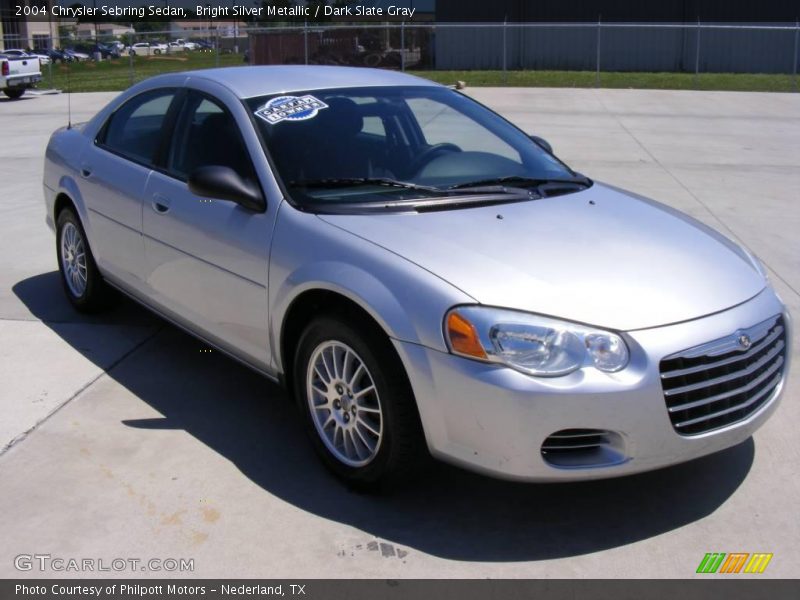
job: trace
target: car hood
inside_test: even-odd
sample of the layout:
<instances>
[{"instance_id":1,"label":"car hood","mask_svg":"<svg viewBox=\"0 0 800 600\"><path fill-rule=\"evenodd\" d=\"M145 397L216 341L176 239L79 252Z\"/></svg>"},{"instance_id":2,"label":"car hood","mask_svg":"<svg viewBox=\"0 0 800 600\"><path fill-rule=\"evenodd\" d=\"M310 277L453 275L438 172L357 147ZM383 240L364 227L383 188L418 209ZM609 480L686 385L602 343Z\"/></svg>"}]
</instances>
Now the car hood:
<instances>
[{"instance_id":1,"label":"car hood","mask_svg":"<svg viewBox=\"0 0 800 600\"><path fill-rule=\"evenodd\" d=\"M731 241L692 218L660 203L597 183L587 190L562 196L517 203L423 213L352 215L319 215L323 220L372 242L415 263L452 284L482 304L522 310L622 331L653 327L693 319L732 307L757 295L767 284L747 254Z\"/></svg>"}]
</instances>

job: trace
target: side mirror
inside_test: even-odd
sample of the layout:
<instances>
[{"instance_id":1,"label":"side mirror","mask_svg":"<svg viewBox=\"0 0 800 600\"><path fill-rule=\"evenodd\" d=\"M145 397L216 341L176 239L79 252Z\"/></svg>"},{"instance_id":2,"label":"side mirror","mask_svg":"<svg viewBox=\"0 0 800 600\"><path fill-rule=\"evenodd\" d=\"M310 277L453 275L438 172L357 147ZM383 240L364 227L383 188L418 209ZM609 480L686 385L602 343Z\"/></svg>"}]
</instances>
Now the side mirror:
<instances>
[{"instance_id":1,"label":"side mirror","mask_svg":"<svg viewBox=\"0 0 800 600\"><path fill-rule=\"evenodd\" d=\"M530 139L539 146L547 152L553 155L553 149L551 145L544 139L538 136L530 135Z\"/></svg>"},{"instance_id":2,"label":"side mirror","mask_svg":"<svg viewBox=\"0 0 800 600\"><path fill-rule=\"evenodd\" d=\"M247 209L257 212L262 212L265 207L264 197L258 187L246 181L232 169L227 166L210 166L200 167L190 174L188 181L188 187L191 192L199 196L210 198L232 201Z\"/></svg>"}]
</instances>

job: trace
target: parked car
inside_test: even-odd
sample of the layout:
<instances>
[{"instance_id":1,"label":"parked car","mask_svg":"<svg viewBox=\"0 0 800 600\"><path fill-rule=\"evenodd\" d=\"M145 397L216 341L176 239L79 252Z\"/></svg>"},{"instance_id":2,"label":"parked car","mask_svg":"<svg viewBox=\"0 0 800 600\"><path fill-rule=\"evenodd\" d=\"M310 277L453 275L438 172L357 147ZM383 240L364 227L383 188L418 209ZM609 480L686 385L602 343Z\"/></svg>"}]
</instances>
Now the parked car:
<instances>
[{"instance_id":1,"label":"parked car","mask_svg":"<svg viewBox=\"0 0 800 600\"><path fill-rule=\"evenodd\" d=\"M168 52L173 53L180 52L184 52L186 49L184 45L176 42L169 42L167 46L168 46Z\"/></svg>"},{"instance_id":2,"label":"parked car","mask_svg":"<svg viewBox=\"0 0 800 600\"><path fill-rule=\"evenodd\" d=\"M47 55L51 60L52 62L57 63L71 62L74 60L73 57L68 54L64 51L52 48L45 51Z\"/></svg>"},{"instance_id":3,"label":"parked car","mask_svg":"<svg viewBox=\"0 0 800 600\"><path fill-rule=\"evenodd\" d=\"M83 126L56 131L47 146L44 174L47 222L56 234L57 259L67 299L80 311L101 310L114 287L211 345L290 389L320 458L339 476L355 485L374 486L414 470L423 452L485 474L528 481L555 481L615 477L675 464L742 443L775 412L789 370L790 318L758 259L746 249L676 209L581 176L553 154L551 147L459 92L407 74L362 68L285 66L231 68L161 75L128 88Z\"/></svg>"},{"instance_id":4,"label":"parked car","mask_svg":"<svg viewBox=\"0 0 800 600\"><path fill-rule=\"evenodd\" d=\"M133 55L147 56L163 54L167 52L167 45L165 44L154 42L151 43L145 42L133 44L130 48L129 53Z\"/></svg>"},{"instance_id":5,"label":"parked car","mask_svg":"<svg viewBox=\"0 0 800 600\"><path fill-rule=\"evenodd\" d=\"M52 61L49 55L46 51L42 50L43 51L37 51L32 54L38 57L41 65L49 65Z\"/></svg>"},{"instance_id":6,"label":"parked car","mask_svg":"<svg viewBox=\"0 0 800 600\"><path fill-rule=\"evenodd\" d=\"M81 52L73 48L68 48L64 50L65 54L71 58L71 62L82 62L86 61L91 60L91 56L83 52Z\"/></svg>"},{"instance_id":7,"label":"parked car","mask_svg":"<svg viewBox=\"0 0 800 600\"><path fill-rule=\"evenodd\" d=\"M120 54L116 46L111 46L101 43L87 43L83 44L78 44L74 46L74 50L92 58L98 53L100 54L102 59L110 59L119 58Z\"/></svg>"},{"instance_id":8,"label":"parked car","mask_svg":"<svg viewBox=\"0 0 800 600\"><path fill-rule=\"evenodd\" d=\"M9 99L18 99L24 94L25 90L34 87L41 79L41 74L39 57L33 56L20 56L13 54L8 54L0 52L0 89Z\"/></svg>"},{"instance_id":9,"label":"parked car","mask_svg":"<svg viewBox=\"0 0 800 600\"><path fill-rule=\"evenodd\" d=\"M49 57L45 54L41 54L37 52L28 52L24 50L20 49L9 49L1 51L3 55L14 57L21 58L39 58L40 64L45 65L51 62Z\"/></svg>"},{"instance_id":10,"label":"parked car","mask_svg":"<svg viewBox=\"0 0 800 600\"><path fill-rule=\"evenodd\" d=\"M19 49L7 49L2 51L2 55L3 54L7 56L18 57L26 57L30 56L25 50Z\"/></svg>"},{"instance_id":11,"label":"parked car","mask_svg":"<svg viewBox=\"0 0 800 600\"><path fill-rule=\"evenodd\" d=\"M181 45L187 50L197 50L200 46L196 43L192 41L181 38L176 39L176 43Z\"/></svg>"}]
</instances>

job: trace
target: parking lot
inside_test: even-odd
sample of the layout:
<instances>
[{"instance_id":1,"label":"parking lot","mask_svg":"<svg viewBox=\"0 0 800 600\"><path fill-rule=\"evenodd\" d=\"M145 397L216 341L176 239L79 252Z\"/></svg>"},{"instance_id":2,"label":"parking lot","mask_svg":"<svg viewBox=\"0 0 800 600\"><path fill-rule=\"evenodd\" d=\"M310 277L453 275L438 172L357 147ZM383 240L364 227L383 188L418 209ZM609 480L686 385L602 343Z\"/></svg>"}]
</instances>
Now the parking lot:
<instances>
[{"instance_id":1,"label":"parking lot","mask_svg":"<svg viewBox=\"0 0 800 600\"><path fill-rule=\"evenodd\" d=\"M43 154L50 132L68 122L66 95L26 96L16 102L0 100L0 180L2 184L0 255L0 483L0 577L81 575L77 573L17 571L13 558L22 553L67 558L194 559L194 573L122 572L108 575L301 578L691 577L706 552L769 552L775 555L762 577L800 576L800 481L796 475L800 452L800 364L796 363L779 411L752 439L733 449L677 467L623 479L578 484L527 485L492 480L443 465L432 466L412 487L383 496L360 495L346 490L317 462L297 415L279 388L217 353L204 353L200 343L127 301L106 315L90 318L73 313L62 294L56 268L53 233L45 226L41 186ZM752 249L768 267L773 284L796 318L800 305L800 94L570 89L481 88L467 91L529 132L545 137L568 164L593 178L649 196L688 213ZM116 93L73 94L72 122L86 120ZM795 327L793 355L797 358L800 335Z\"/></svg>"}]
</instances>

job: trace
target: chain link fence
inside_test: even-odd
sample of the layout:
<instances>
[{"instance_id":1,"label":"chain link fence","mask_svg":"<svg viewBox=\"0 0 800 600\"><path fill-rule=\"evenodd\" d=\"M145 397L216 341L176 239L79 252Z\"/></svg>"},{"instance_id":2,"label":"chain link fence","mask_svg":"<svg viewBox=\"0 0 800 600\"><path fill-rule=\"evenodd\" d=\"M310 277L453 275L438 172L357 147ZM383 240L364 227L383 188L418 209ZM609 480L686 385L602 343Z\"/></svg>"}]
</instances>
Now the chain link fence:
<instances>
[{"instance_id":1,"label":"chain link fence","mask_svg":"<svg viewBox=\"0 0 800 600\"><path fill-rule=\"evenodd\" d=\"M194 28L189 36L183 31L137 32L116 36L112 35L87 36L65 35L60 37L38 36L33 41L17 36L6 36L0 39L3 49L0 53L9 56L27 55L39 61L42 77L39 89L56 89L64 91L111 91L122 90L142 80L162 73L245 64L249 39L245 31L237 32L238 36L211 29Z\"/></svg>"},{"instance_id":2,"label":"chain link fence","mask_svg":"<svg viewBox=\"0 0 800 600\"><path fill-rule=\"evenodd\" d=\"M598 23L511 23L410 25L396 24L323 27L311 26L259 29L249 31L254 62L261 64L334 64L420 70L490 70L503 72L525 70L572 71L594 71L599 78L602 72L760 73L796 75L798 70L800 25L645 24Z\"/></svg>"},{"instance_id":3,"label":"chain link fence","mask_svg":"<svg viewBox=\"0 0 800 600\"><path fill-rule=\"evenodd\" d=\"M501 83L513 83L520 72L573 74L573 85L604 85L613 83L615 73L684 73L698 77L708 73L781 75L782 85L797 92L800 55L800 24L756 25L567 23L431 24L378 23L346 25L307 25L263 28L242 27L219 29L195 22L178 31L131 32L120 35L66 34L59 36L7 36L1 40L4 50L39 54L43 79L39 87L76 91L121 90L141 80L165 72L250 64L308 64L360 66L428 72L451 71L492 72Z\"/></svg>"}]
</instances>

